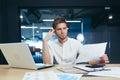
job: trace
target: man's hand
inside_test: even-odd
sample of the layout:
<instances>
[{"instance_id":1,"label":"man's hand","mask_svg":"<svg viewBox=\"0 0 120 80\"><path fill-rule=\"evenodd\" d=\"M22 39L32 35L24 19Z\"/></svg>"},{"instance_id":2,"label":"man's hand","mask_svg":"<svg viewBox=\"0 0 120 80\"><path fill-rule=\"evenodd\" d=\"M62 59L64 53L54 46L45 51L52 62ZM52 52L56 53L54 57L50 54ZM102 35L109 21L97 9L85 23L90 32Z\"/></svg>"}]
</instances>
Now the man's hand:
<instances>
[{"instance_id":1,"label":"man's hand","mask_svg":"<svg viewBox=\"0 0 120 80\"><path fill-rule=\"evenodd\" d=\"M50 64L51 62L51 60L50 55L48 50L48 46L47 42L55 35L54 30L53 28L53 30L49 30L48 34L46 36L43 41L43 48L42 52L43 50L42 54L42 58L44 63L46 64Z\"/></svg>"},{"instance_id":2,"label":"man's hand","mask_svg":"<svg viewBox=\"0 0 120 80\"><path fill-rule=\"evenodd\" d=\"M95 65L100 64L104 64L109 63L109 60L107 54L103 54L105 55L101 56L99 61L89 61L88 64Z\"/></svg>"},{"instance_id":3,"label":"man's hand","mask_svg":"<svg viewBox=\"0 0 120 80\"><path fill-rule=\"evenodd\" d=\"M109 60L107 54L104 54L104 55L100 57L100 63L103 64L109 63Z\"/></svg>"},{"instance_id":4,"label":"man's hand","mask_svg":"<svg viewBox=\"0 0 120 80\"><path fill-rule=\"evenodd\" d=\"M45 41L49 41L55 34L54 31L56 30L53 29L51 30L49 30L49 31L45 38L44 39Z\"/></svg>"}]
</instances>

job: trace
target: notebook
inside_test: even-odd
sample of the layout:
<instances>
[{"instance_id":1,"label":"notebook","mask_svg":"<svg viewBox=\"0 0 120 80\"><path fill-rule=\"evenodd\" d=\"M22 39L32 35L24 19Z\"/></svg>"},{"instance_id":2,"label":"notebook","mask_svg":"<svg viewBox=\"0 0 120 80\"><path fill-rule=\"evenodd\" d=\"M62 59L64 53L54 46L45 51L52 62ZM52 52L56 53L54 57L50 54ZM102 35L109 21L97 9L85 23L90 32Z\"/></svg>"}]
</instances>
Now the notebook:
<instances>
[{"instance_id":1,"label":"notebook","mask_svg":"<svg viewBox=\"0 0 120 80\"><path fill-rule=\"evenodd\" d=\"M31 69L36 69L34 70L45 68L51 67L54 65L52 64L42 64L44 63L36 64L29 49L28 44L24 43L2 43L4 44L0 44L0 48L2 52L10 67L20 68Z\"/></svg>"},{"instance_id":2,"label":"notebook","mask_svg":"<svg viewBox=\"0 0 120 80\"><path fill-rule=\"evenodd\" d=\"M85 66L87 65L76 65L72 67L79 69L80 69L84 71L90 72L101 71L105 70L104 67L93 68L87 67Z\"/></svg>"}]
</instances>

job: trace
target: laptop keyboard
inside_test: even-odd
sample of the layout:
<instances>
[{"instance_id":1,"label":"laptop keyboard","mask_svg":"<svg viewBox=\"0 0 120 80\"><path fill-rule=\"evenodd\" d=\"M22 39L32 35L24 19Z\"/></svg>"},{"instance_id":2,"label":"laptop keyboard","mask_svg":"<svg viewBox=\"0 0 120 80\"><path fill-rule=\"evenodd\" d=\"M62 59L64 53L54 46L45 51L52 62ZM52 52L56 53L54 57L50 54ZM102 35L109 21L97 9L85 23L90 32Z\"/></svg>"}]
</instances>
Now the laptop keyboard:
<instances>
[{"instance_id":1,"label":"laptop keyboard","mask_svg":"<svg viewBox=\"0 0 120 80\"><path fill-rule=\"evenodd\" d=\"M54 66L53 64L45 64L37 63L36 66L38 69L46 68Z\"/></svg>"}]
</instances>

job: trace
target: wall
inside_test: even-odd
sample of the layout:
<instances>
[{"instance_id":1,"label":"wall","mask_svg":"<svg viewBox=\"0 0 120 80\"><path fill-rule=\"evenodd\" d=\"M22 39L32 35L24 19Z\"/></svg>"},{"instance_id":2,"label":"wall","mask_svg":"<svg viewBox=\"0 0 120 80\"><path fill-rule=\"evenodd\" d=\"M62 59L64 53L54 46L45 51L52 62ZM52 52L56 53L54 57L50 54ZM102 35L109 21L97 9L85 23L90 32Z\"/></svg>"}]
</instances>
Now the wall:
<instances>
[{"instance_id":1,"label":"wall","mask_svg":"<svg viewBox=\"0 0 120 80\"><path fill-rule=\"evenodd\" d=\"M93 0L91 2L88 0L64 0L66 1L62 0L57 0L59 1L54 0L48 1L50 0L28 0L30 1L22 0L8 0L8 4L6 5L8 5L8 9L7 14L8 12L7 16L8 14L8 23L7 21L8 25L8 34L9 32L8 37L8 41L6 42L14 42L18 41L16 42L20 41L20 36L19 32L20 33L18 21L19 21L19 13L18 15L19 11L18 13L20 7L45 7L43 8L48 7L46 8L51 7L66 7L70 8L82 6L96 6L96 5L98 6L109 5L107 2L107 0L103 0L99 1Z\"/></svg>"},{"instance_id":2,"label":"wall","mask_svg":"<svg viewBox=\"0 0 120 80\"><path fill-rule=\"evenodd\" d=\"M1 3L1 13L0 11L1 15L1 19L0 17L1 21L1 23L0 27L1 25L0 30L1 28L0 33L1 37L0 38L0 42L7 42L8 40L8 35L7 37L8 32L7 19L7 3L6 2L2 0Z\"/></svg>"},{"instance_id":3,"label":"wall","mask_svg":"<svg viewBox=\"0 0 120 80\"><path fill-rule=\"evenodd\" d=\"M120 36L119 38L120 32L120 26L109 26L109 29L110 33L108 34L112 35L110 37L110 52L111 54L110 55L111 60L112 58L111 62L114 63L120 63Z\"/></svg>"},{"instance_id":4,"label":"wall","mask_svg":"<svg viewBox=\"0 0 120 80\"><path fill-rule=\"evenodd\" d=\"M0 32L2 31L1 28L2 28L1 17L2 16L1 11L2 7L1 4L1 0L0 1ZM2 35L0 33L0 40L0 42L2 38L1 37Z\"/></svg>"},{"instance_id":5,"label":"wall","mask_svg":"<svg viewBox=\"0 0 120 80\"><path fill-rule=\"evenodd\" d=\"M52 7L66 7L70 8L77 7L77 8L83 6L108 6L113 4L108 0L98 0L100 1L94 0L89 1L91 0L56 0L58 1L54 0L50 0L52 1L46 0L28 0L30 1L22 0L14 0L10 1L12 0L6 0L8 1L7 6L7 10L6 12L8 16L7 19L8 23L7 21L8 33L7 35L6 35L8 39L6 40L9 40L5 42L16 42L20 41L20 36L21 38L20 34L20 30L18 22L19 24L19 12L18 12L20 7L27 7L25 8L30 7L38 7L42 8L43 6L43 8L47 7L45 8Z\"/></svg>"},{"instance_id":6,"label":"wall","mask_svg":"<svg viewBox=\"0 0 120 80\"><path fill-rule=\"evenodd\" d=\"M4 7L3 5L4 1L0 0L0 43L5 42L7 41L7 37L6 34L7 36L7 31L5 31L7 28L6 24L6 20L7 18L5 14L7 13L3 11L5 11L7 6ZM0 50L0 64L6 64L7 63L2 53L1 52Z\"/></svg>"}]
</instances>

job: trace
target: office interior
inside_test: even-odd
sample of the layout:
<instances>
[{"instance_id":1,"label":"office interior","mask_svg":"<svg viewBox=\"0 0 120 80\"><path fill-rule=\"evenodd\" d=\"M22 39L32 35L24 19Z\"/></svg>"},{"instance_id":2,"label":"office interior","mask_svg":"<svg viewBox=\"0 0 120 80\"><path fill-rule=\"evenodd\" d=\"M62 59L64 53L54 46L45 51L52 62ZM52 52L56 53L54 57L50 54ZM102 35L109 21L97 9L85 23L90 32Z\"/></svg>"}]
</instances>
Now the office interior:
<instances>
[{"instance_id":1,"label":"office interior","mask_svg":"<svg viewBox=\"0 0 120 80\"><path fill-rule=\"evenodd\" d=\"M106 49L106 53L109 57L110 63L120 63L120 53L119 49L120 45L120 36L119 38L120 30L120 7L119 5L120 1L104 0L96 1L98 0L50 0L52 1L46 0L28 0L30 1L24 0L0 0L0 43L6 43L23 42L28 43L31 51L36 63L42 62L41 55L42 57L42 41L44 37L51 28L51 25L54 18L61 16L65 17L68 22L69 26L69 31L68 35L71 37L78 39L83 44L88 44L106 42L108 43ZM7 62L4 57L1 51L0 54L0 64L7 64ZM56 39L56 37L53 38Z\"/></svg>"}]
</instances>

